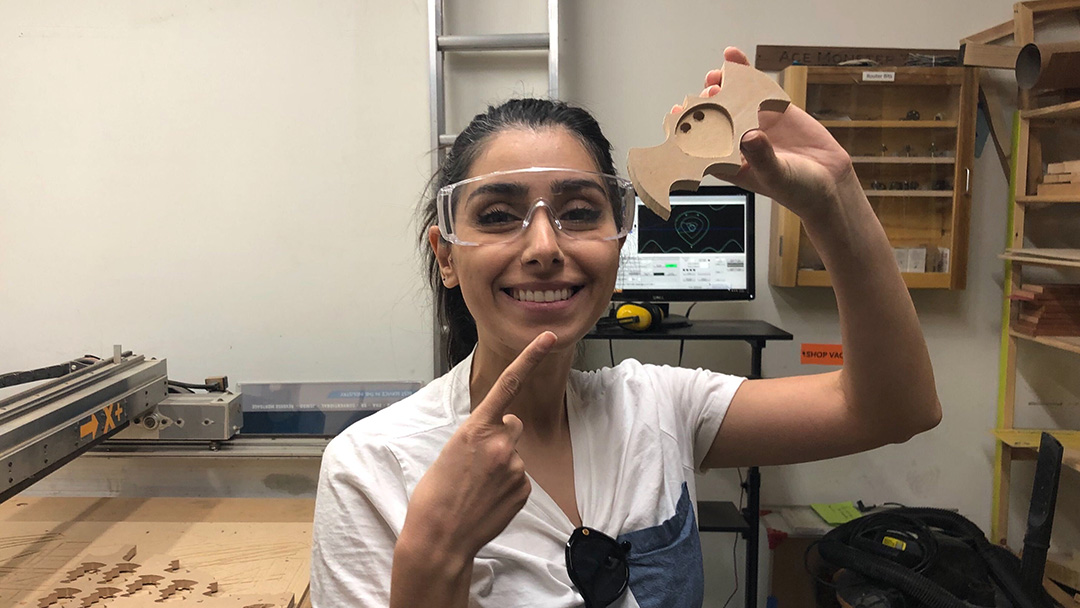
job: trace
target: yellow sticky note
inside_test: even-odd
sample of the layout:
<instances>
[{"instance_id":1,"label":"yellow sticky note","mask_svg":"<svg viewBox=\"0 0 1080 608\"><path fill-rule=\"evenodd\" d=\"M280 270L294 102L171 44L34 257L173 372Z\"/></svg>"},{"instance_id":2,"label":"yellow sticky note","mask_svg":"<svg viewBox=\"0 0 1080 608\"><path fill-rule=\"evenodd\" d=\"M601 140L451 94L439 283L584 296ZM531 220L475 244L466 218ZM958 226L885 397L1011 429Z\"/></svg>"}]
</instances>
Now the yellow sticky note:
<instances>
[{"instance_id":1,"label":"yellow sticky note","mask_svg":"<svg viewBox=\"0 0 1080 608\"><path fill-rule=\"evenodd\" d=\"M851 501L836 503L821 503L811 504L812 509L826 522L831 525L839 525L853 520L858 518L862 515Z\"/></svg>"}]
</instances>

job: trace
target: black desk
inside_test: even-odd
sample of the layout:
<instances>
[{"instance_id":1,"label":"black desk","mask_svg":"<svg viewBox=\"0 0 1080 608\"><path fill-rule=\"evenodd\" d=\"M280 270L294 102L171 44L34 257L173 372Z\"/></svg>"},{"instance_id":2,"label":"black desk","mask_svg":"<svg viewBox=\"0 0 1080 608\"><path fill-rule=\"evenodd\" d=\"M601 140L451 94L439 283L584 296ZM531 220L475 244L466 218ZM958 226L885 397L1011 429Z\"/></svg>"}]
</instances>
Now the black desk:
<instances>
[{"instance_id":1,"label":"black desk","mask_svg":"<svg viewBox=\"0 0 1080 608\"><path fill-rule=\"evenodd\" d=\"M583 339L590 340L702 340L746 341L751 347L751 367L750 378L762 378L761 353L768 340L793 340L793 335L764 321L750 320L720 321L714 320L693 320L690 327L660 328L644 332L633 332L620 327L595 328ZM725 501L698 501L699 530L707 532L731 532L740 533L746 541L746 557L745 608L757 608L759 523L760 519L760 474L757 467L749 467L747 477L743 484L747 494L747 506L740 513L733 503Z\"/></svg>"}]
</instances>

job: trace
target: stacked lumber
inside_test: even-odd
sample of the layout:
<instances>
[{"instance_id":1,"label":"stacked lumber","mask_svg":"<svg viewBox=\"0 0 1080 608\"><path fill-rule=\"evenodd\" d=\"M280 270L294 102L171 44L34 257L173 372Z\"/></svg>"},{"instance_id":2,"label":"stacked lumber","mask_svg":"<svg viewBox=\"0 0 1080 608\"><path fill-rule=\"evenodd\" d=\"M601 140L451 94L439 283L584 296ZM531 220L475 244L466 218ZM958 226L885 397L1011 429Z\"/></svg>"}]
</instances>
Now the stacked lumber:
<instances>
[{"instance_id":1,"label":"stacked lumber","mask_svg":"<svg viewBox=\"0 0 1080 608\"><path fill-rule=\"evenodd\" d=\"M1059 583L1070 587L1074 589L1080 588L1080 551L1074 551L1069 554L1055 554L1051 553L1048 557L1045 569L1046 577Z\"/></svg>"},{"instance_id":2,"label":"stacked lumber","mask_svg":"<svg viewBox=\"0 0 1080 608\"><path fill-rule=\"evenodd\" d=\"M1037 187L1037 196L1080 196L1080 160L1073 160L1064 162L1052 163L1048 165L1047 173L1043 176L1042 181Z\"/></svg>"},{"instance_id":3,"label":"stacked lumber","mask_svg":"<svg viewBox=\"0 0 1080 608\"><path fill-rule=\"evenodd\" d=\"M1010 298L1021 302L1018 317L1012 321L1012 329L1033 336L1080 336L1080 284L1025 284L1020 289L1013 292Z\"/></svg>"}]
</instances>

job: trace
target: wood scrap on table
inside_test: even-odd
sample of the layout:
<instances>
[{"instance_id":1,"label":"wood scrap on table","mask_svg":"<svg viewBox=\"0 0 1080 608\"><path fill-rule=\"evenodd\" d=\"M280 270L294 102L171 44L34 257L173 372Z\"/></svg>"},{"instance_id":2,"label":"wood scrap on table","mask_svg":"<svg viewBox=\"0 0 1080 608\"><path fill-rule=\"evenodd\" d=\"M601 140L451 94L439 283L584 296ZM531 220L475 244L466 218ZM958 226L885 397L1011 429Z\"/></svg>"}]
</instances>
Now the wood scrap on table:
<instances>
[{"instance_id":1,"label":"wood scrap on table","mask_svg":"<svg viewBox=\"0 0 1080 608\"><path fill-rule=\"evenodd\" d=\"M112 555L86 558L74 569L58 575L44 586L48 593L37 599L36 608L84 608L88 606L99 606L103 608L153 608L163 602L207 608L295 608L296 604L293 593L229 595L221 590L213 575L183 567L180 560L159 556L139 556L136 546L129 546Z\"/></svg>"}]
</instances>

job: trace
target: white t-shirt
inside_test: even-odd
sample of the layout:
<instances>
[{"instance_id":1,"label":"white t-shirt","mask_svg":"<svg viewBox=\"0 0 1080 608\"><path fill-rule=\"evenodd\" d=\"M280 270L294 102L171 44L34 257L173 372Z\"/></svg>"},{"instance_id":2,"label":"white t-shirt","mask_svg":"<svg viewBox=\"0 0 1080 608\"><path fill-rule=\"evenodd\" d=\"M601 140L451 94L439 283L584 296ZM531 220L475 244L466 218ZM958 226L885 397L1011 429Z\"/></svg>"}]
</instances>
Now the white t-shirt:
<instances>
[{"instance_id":1,"label":"white t-shirt","mask_svg":"<svg viewBox=\"0 0 1080 608\"><path fill-rule=\"evenodd\" d=\"M703 569L695 515L696 493L694 477L743 378L706 371L650 365L627 359L617 366L592 372L570 372L566 399L572 445L577 504L582 524L631 543L629 589L612 607L633 608L701 606L703 594ZM329 444L323 457L314 522L311 585L313 608L388 607L394 546L404 523L408 502L416 485L470 411L471 356L410 397L352 425ZM528 501L503 532L481 550L474 560L469 605L496 608L516 606L577 607L584 605L566 570L565 547L575 525L535 481Z\"/></svg>"}]
</instances>

